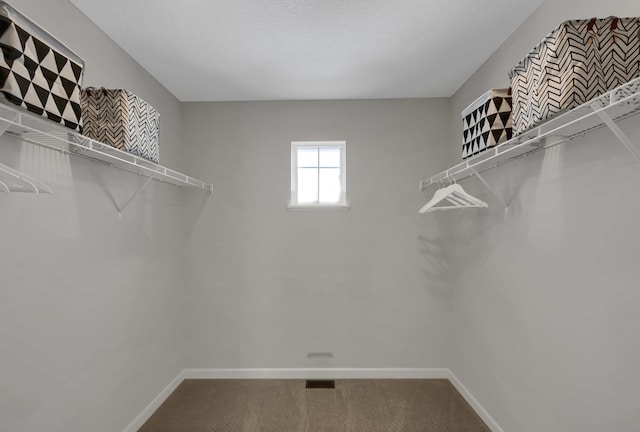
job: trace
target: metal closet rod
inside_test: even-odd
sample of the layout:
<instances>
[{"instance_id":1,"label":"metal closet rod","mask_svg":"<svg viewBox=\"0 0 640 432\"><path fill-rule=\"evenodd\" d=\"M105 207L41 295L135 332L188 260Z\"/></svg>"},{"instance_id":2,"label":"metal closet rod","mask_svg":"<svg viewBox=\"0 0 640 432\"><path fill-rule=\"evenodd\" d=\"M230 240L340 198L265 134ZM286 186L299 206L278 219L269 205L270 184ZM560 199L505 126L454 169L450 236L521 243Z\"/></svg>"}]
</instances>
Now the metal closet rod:
<instances>
[{"instance_id":1,"label":"metal closet rod","mask_svg":"<svg viewBox=\"0 0 640 432\"><path fill-rule=\"evenodd\" d=\"M199 188L212 192L211 185L163 166L152 163L129 153L123 152L104 144L79 135L77 136L87 144L71 141L40 129L41 125L45 124L46 120L38 118L27 112L23 112L3 104L3 109L12 113L17 118L13 119L6 115L0 116L0 121L8 125L12 125L23 130L23 132L7 131L6 133L33 144L68 154L72 154L103 163L109 166L148 177L152 177L156 180L176 186L187 186ZM70 151L62 147L45 142L50 141L66 146L72 146L91 155L85 155ZM25 137L22 133L32 133L37 136L32 138ZM102 151L95 147L109 148L109 152ZM29 124L25 124L23 118L29 120ZM65 130L66 134L72 133Z\"/></svg>"},{"instance_id":2,"label":"metal closet rod","mask_svg":"<svg viewBox=\"0 0 640 432\"><path fill-rule=\"evenodd\" d=\"M531 149L521 154L510 157L500 161L496 161L496 164L480 169L476 167L492 160L491 158L486 161L480 161L476 164L459 171L455 174L446 174L445 176L446 171L438 175L444 175L441 180L445 180L448 177L456 180L457 181L463 180L470 177L487 172L505 165L511 162L536 153L542 150L546 150L580 137L586 135L586 133L581 133L566 137L557 137L561 139L549 144L542 146L532 146ZM459 176L456 175L467 170L471 171ZM423 190L427 188L430 184L420 188ZM599 128L603 126L602 124Z\"/></svg>"},{"instance_id":3,"label":"metal closet rod","mask_svg":"<svg viewBox=\"0 0 640 432\"><path fill-rule=\"evenodd\" d=\"M149 177L149 176L139 170L125 166L119 166L105 160L97 159L94 157L80 153L70 151L63 148L30 139L15 133L8 131L5 133L7 134L29 143L65 154L69 154L106 166L132 173L137 175ZM180 186L165 179L154 177L155 180L167 184L180 187ZM205 186L208 186L204 183L200 184L189 183L190 185L208 190ZM170 176L174 179L186 182L187 181ZM87 149L89 148L79 145L82 149ZM135 166L139 168L145 168L138 165Z\"/></svg>"}]
</instances>

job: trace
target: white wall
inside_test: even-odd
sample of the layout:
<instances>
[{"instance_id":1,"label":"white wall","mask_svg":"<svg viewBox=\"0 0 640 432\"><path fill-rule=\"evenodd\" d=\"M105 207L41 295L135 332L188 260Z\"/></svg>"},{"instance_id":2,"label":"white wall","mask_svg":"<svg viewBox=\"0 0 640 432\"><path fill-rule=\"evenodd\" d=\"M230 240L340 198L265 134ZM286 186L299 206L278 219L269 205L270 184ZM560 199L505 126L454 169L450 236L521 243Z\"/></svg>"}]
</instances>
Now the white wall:
<instances>
[{"instance_id":1,"label":"white wall","mask_svg":"<svg viewBox=\"0 0 640 432\"><path fill-rule=\"evenodd\" d=\"M0 430L9 432L74 431L120 431L184 368L182 253L184 242L182 197L172 185L154 184L128 208L120 222L112 199L121 204L142 184L137 176L74 157L2 138L0 142L0 161L41 179L52 187L55 195L12 194L0 193L0 348ZM128 88L158 108L161 114L161 161L173 167L181 164L180 103L66 0L13 0L12 4L58 37L87 61L85 85Z\"/></svg>"},{"instance_id":2,"label":"white wall","mask_svg":"<svg viewBox=\"0 0 640 432\"><path fill-rule=\"evenodd\" d=\"M491 171L488 180L512 203L510 216L505 218L498 202L472 178L463 184L493 205L489 211L471 211L456 215L451 222L457 225L455 238L449 243L459 277L454 286L452 302L452 370L507 431L530 432L536 431L559 432L636 431L640 422L638 402L640 351L640 296L637 267L640 207L634 198L640 181L640 166L608 130L602 130L571 143ZM460 142L459 112L486 89L508 86L507 71L563 19L612 15L637 16L640 11L636 0L605 2L594 1L547 0L457 93L451 103L455 142ZM636 117L620 124L636 144L640 147L640 128ZM435 226L443 216L435 216L431 221Z\"/></svg>"},{"instance_id":3,"label":"white wall","mask_svg":"<svg viewBox=\"0 0 640 432\"><path fill-rule=\"evenodd\" d=\"M191 151L187 166L194 175L214 179L215 193L204 207L188 243L189 268L191 349L187 362L189 367L217 368L382 367L446 367L447 285L448 271L444 257L433 258L429 251L440 249L439 225L427 225L417 212L425 200L418 191L418 180L445 167L448 149L441 144L450 142L449 99L423 100L288 102L186 103L184 120ZM351 211L287 211L290 181L290 142L296 140L343 140L347 141L347 185ZM333 360L307 360L307 352L334 352Z\"/></svg>"}]
</instances>

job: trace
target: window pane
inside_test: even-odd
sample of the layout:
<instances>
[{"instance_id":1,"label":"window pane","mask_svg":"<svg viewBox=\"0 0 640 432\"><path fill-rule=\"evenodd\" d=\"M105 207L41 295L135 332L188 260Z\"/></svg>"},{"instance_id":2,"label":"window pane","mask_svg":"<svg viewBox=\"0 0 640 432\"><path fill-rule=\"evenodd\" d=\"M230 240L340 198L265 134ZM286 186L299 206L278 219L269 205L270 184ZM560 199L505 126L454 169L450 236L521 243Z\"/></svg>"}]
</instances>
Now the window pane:
<instances>
[{"instance_id":1,"label":"window pane","mask_svg":"<svg viewBox=\"0 0 640 432\"><path fill-rule=\"evenodd\" d=\"M318 148L297 148L297 159L298 167L318 167Z\"/></svg>"},{"instance_id":2,"label":"window pane","mask_svg":"<svg viewBox=\"0 0 640 432\"><path fill-rule=\"evenodd\" d=\"M341 191L340 172L340 168L320 168L320 178L319 203L338 203L340 200Z\"/></svg>"},{"instance_id":3,"label":"window pane","mask_svg":"<svg viewBox=\"0 0 640 432\"><path fill-rule=\"evenodd\" d=\"M298 203L318 203L318 172L317 168L298 168Z\"/></svg>"},{"instance_id":4,"label":"window pane","mask_svg":"<svg viewBox=\"0 0 640 432\"><path fill-rule=\"evenodd\" d=\"M339 168L341 165L341 153L340 148L334 148L328 147L330 148L320 148L320 167L326 167Z\"/></svg>"}]
</instances>

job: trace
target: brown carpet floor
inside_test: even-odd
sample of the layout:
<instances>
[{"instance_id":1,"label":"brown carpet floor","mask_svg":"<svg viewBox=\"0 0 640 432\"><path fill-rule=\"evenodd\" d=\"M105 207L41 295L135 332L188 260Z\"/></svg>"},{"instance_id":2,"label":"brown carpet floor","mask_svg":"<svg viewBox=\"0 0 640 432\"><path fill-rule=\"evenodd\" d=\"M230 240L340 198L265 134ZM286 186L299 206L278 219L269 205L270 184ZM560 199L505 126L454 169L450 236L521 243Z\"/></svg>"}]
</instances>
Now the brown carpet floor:
<instances>
[{"instance_id":1,"label":"brown carpet floor","mask_svg":"<svg viewBox=\"0 0 640 432\"><path fill-rule=\"evenodd\" d=\"M140 432L343 432L490 432L487 427L448 380L336 380L336 389L305 389L305 380L266 380L185 380L141 428Z\"/></svg>"}]
</instances>

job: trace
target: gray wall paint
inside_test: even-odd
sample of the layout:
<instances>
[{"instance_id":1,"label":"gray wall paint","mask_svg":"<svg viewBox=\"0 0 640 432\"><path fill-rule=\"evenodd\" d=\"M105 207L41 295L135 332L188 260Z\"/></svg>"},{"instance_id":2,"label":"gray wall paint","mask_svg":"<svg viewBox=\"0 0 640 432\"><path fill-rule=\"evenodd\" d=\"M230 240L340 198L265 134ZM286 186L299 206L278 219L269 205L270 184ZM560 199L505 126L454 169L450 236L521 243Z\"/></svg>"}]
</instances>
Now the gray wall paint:
<instances>
[{"instance_id":1,"label":"gray wall paint","mask_svg":"<svg viewBox=\"0 0 640 432\"><path fill-rule=\"evenodd\" d=\"M507 431L631 431L640 420L636 408L640 351L637 335L640 307L634 264L640 237L634 224L640 212L632 200L640 174L620 145L606 131L493 171L487 178L513 203L507 219L496 201L471 179L464 186L490 202L490 210L420 216L415 212L426 201L417 191L417 181L442 170L459 159L459 112L487 88L507 86L506 71L561 20L580 15L638 15L636 1L597 2L547 1L451 100L419 100L181 104L65 0L14 0L13 4L59 37L88 61L86 85L129 88L159 109L162 115L161 162L216 184L213 197L154 183L118 222L112 200L123 203L141 183L138 177L78 159L0 139L0 160L52 185L55 196L0 195L0 274L0 429L21 431L120 430L184 367L450 367ZM350 212L287 212L290 140L347 139ZM306 360L309 351L334 351L334 360ZM637 119L621 125L639 143Z\"/></svg>"},{"instance_id":2,"label":"gray wall paint","mask_svg":"<svg viewBox=\"0 0 640 432\"><path fill-rule=\"evenodd\" d=\"M193 174L213 179L216 189L200 216L188 243L189 265L191 350L187 362L189 367L446 367L447 290L444 257L435 258L427 252L441 247L438 225L430 225L416 213L425 200L418 191L418 180L445 167L450 139L449 99L419 100L222 103L185 103L185 126L192 156L187 165ZM290 142L296 140L343 140L347 141L347 187L351 211L287 211L290 181ZM306 360L307 352L334 352L334 359Z\"/></svg>"},{"instance_id":3,"label":"gray wall paint","mask_svg":"<svg viewBox=\"0 0 640 432\"><path fill-rule=\"evenodd\" d=\"M452 221L457 227L453 241L446 243L455 259L451 342L452 354L451 369L507 431L592 432L606 430L635 431L640 420L637 391L639 384L640 345L637 330L640 326L640 296L637 266L640 207L634 199L640 179L640 167L609 131L603 130L542 154L531 156L491 172L487 179L511 202L511 214L505 219L499 204L473 178L463 184L493 205L489 211L471 211L455 215ZM637 16L640 11L636 0L611 2L548 0L456 94L451 105L455 142L460 142L459 112L486 89L508 86L507 71L563 19L608 15ZM637 117L621 123L636 144L640 144L640 130Z\"/></svg>"},{"instance_id":4,"label":"gray wall paint","mask_svg":"<svg viewBox=\"0 0 640 432\"><path fill-rule=\"evenodd\" d=\"M39 178L53 188L55 195L10 194L0 193L0 275L0 431L99 431L110 432L122 430L176 375L184 366L183 290L181 252L185 237L181 195L170 185L154 184L124 212L124 219L119 221L112 199L121 204L142 184L137 176L74 157L1 138L0 143L0 161ZM181 140L180 129L181 104L66 0L13 0L12 4L65 42L87 61L85 85L128 88L158 108L161 114L161 160L172 167L180 165Z\"/></svg>"}]
</instances>

